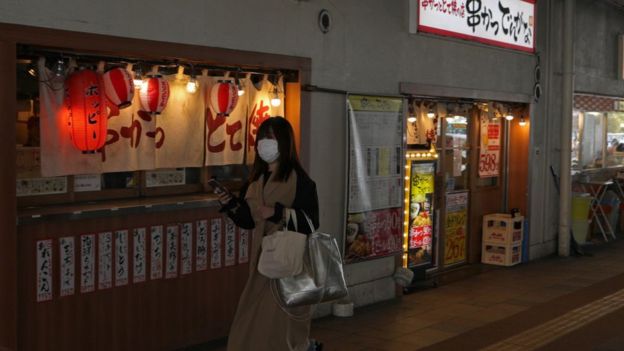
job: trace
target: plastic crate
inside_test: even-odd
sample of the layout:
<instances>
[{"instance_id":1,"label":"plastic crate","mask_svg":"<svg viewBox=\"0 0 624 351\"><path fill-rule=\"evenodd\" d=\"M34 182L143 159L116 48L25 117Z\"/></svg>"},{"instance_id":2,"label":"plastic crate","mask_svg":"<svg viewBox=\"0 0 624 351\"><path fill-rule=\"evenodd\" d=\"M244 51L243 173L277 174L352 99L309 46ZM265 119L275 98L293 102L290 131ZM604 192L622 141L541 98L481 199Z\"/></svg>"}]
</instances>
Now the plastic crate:
<instances>
[{"instance_id":1,"label":"plastic crate","mask_svg":"<svg viewBox=\"0 0 624 351\"><path fill-rule=\"evenodd\" d=\"M512 217L508 214L491 214L483 216L483 226L482 241L485 243L489 243L505 245L513 245L522 243L523 237L523 232L524 218L521 216Z\"/></svg>"},{"instance_id":2,"label":"plastic crate","mask_svg":"<svg viewBox=\"0 0 624 351\"><path fill-rule=\"evenodd\" d=\"M513 245L503 245L488 243L483 243L482 248L482 263L503 266L512 266L522 262L522 244L520 243Z\"/></svg>"}]
</instances>

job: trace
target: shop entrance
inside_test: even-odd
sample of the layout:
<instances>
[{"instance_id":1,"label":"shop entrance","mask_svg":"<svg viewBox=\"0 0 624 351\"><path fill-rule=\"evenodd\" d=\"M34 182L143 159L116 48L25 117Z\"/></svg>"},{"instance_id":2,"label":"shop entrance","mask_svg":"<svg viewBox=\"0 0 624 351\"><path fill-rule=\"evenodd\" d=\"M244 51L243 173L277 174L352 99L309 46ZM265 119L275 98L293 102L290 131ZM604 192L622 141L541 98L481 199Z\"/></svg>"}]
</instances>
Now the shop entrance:
<instances>
[{"instance_id":1,"label":"shop entrance","mask_svg":"<svg viewBox=\"0 0 624 351\"><path fill-rule=\"evenodd\" d=\"M467 263L480 263L482 248L481 236L483 215L494 213L504 213L516 211L527 217L528 175L528 153L529 133L527 105L488 101L436 99L412 97L409 101L407 124L406 180L410 179L406 191L406 216L408 245L407 266L415 270L444 270ZM433 185L427 183L427 174L434 174L431 178ZM429 220L426 224L422 218L423 209ZM430 225L429 230L421 229L423 225ZM432 194L418 194L427 190ZM430 231L430 239L425 238Z\"/></svg>"}]
</instances>

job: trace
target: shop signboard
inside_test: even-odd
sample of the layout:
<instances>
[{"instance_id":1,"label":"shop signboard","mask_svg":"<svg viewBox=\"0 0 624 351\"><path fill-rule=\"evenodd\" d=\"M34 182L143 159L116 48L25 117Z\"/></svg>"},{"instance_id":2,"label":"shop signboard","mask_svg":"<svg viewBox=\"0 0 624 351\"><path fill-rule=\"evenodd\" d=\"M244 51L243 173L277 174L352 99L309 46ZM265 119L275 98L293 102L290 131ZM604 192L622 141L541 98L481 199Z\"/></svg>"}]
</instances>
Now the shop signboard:
<instances>
[{"instance_id":1,"label":"shop signboard","mask_svg":"<svg viewBox=\"0 0 624 351\"><path fill-rule=\"evenodd\" d=\"M450 193L446 195L446 210L444 252L444 265L450 265L460 263L466 260L466 242L467 220L468 192L459 192L455 193Z\"/></svg>"},{"instance_id":2,"label":"shop signboard","mask_svg":"<svg viewBox=\"0 0 624 351\"><path fill-rule=\"evenodd\" d=\"M490 118L486 113L480 116L480 148L478 173L480 178L495 177L499 175L500 164L501 132L501 124L499 118Z\"/></svg>"},{"instance_id":3,"label":"shop signboard","mask_svg":"<svg viewBox=\"0 0 624 351\"><path fill-rule=\"evenodd\" d=\"M402 154L403 140L403 99L397 98L352 95L348 97L349 117L349 146L347 210L345 257L347 261L358 260L400 253L402 248L402 224L403 158Z\"/></svg>"},{"instance_id":4,"label":"shop signboard","mask_svg":"<svg viewBox=\"0 0 624 351\"><path fill-rule=\"evenodd\" d=\"M453 37L529 52L534 52L535 44L535 0L459 0L455 1L445 0L419 0L418 9L418 31Z\"/></svg>"},{"instance_id":5,"label":"shop signboard","mask_svg":"<svg viewBox=\"0 0 624 351\"><path fill-rule=\"evenodd\" d=\"M414 267L426 265L431 265L433 262L433 244L434 246L433 229L433 201L434 187L435 163L431 162L411 162L410 182L409 211L408 255L408 267Z\"/></svg>"}]
</instances>

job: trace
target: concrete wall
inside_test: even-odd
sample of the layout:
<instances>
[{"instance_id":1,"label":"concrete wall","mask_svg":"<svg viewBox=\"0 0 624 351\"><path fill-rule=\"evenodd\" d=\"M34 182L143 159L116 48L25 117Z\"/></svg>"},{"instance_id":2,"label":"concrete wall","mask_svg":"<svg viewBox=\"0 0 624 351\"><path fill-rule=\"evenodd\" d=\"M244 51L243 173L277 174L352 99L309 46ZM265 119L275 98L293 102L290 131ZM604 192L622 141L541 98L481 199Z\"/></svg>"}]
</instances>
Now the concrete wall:
<instances>
[{"instance_id":1,"label":"concrete wall","mask_svg":"<svg viewBox=\"0 0 624 351\"><path fill-rule=\"evenodd\" d=\"M408 33L408 0L343 0L339 1L319 0L302 1L292 0L241 0L131 1L123 0L91 1L67 0L5 0L0 3L0 22L4 22L145 39L310 57L312 61L312 85L361 93L397 95L399 82L411 82L443 86L527 94L532 94L535 59L533 55L464 41L428 35ZM321 209L322 230L342 236L344 203L346 113L344 96L312 92L310 129L302 131L311 135L312 145L304 145L309 151L309 166L311 174L318 184ZM385 269L381 275L367 276L369 266L393 267L393 260L389 258L348 267L348 276L357 294L358 304L365 304L392 296L395 288L390 279L383 279L392 273L392 269ZM546 118L542 107L538 107L533 127L540 131L536 141L543 150L552 149L552 145L546 145L551 130L539 126L552 118ZM325 7L332 13L334 26L329 33L323 35L317 26L318 12ZM540 166L532 168L531 181L545 182L543 166L547 163L540 160ZM535 244L551 240L550 236L537 238ZM542 189L534 186L530 195L541 194ZM538 44L542 39L544 30L538 27ZM545 203L541 197L532 205ZM537 1L543 9L545 1ZM539 19L538 24L548 21Z\"/></svg>"},{"instance_id":2,"label":"concrete wall","mask_svg":"<svg viewBox=\"0 0 624 351\"><path fill-rule=\"evenodd\" d=\"M577 0L577 14L575 35L576 39L575 58L575 91L624 97L624 81L617 79L618 44L617 40L618 34L624 34L624 10L607 3L587 0Z\"/></svg>"}]
</instances>

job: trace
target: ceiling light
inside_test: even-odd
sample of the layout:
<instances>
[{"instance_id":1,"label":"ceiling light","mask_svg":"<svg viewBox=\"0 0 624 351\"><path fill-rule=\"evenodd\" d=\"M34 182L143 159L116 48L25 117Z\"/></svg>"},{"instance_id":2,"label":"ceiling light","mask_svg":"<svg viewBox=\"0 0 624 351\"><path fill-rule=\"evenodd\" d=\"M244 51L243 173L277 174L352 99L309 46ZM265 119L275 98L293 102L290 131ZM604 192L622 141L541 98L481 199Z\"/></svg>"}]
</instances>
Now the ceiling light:
<instances>
[{"instance_id":1,"label":"ceiling light","mask_svg":"<svg viewBox=\"0 0 624 351\"><path fill-rule=\"evenodd\" d=\"M134 72L134 78L133 80L135 88L140 89L143 82L142 71L140 67Z\"/></svg>"},{"instance_id":2,"label":"ceiling light","mask_svg":"<svg viewBox=\"0 0 624 351\"><path fill-rule=\"evenodd\" d=\"M407 119L408 122L413 123L417 121L417 118L416 117L412 115L413 116L409 116Z\"/></svg>"},{"instance_id":3,"label":"ceiling light","mask_svg":"<svg viewBox=\"0 0 624 351\"><path fill-rule=\"evenodd\" d=\"M196 92L198 87L198 82L192 75L187 83L186 88L187 92L192 94Z\"/></svg>"},{"instance_id":4,"label":"ceiling light","mask_svg":"<svg viewBox=\"0 0 624 351\"><path fill-rule=\"evenodd\" d=\"M431 119L435 118L435 114L433 110L434 109L429 109L429 111L427 113L427 117Z\"/></svg>"},{"instance_id":5,"label":"ceiling light","mask_svg":"<svg viewBox=\"0 0 624 351\"><path fill-rule=\"evenodd\" d=\"M509 114L505 116L505 119L509 121L513 120L514 118L514 116L510 114Z\"/></svg>"},{"instance_id":6,"label":"ceiling light","mask_svg":"<svg viewBox=\"0 0 624 351\"><path fill-rule=\"evenodd\" d=\"M523 127L527 124L524 118L522 116L519 122L519 124L522 128Z\"/></svg>"},{"instance_id":7,"label":"ceiling light","mask_svg":"<svg viewBox=\"0 0 624 351\"><path fill-rule=\"evenodd\" d=\"M273 97L271 100L271 105L274 107L279 107L281 104L281 98L280 100L278 89L276 85L273 90Z\"/></svg>"}]
</instances>

